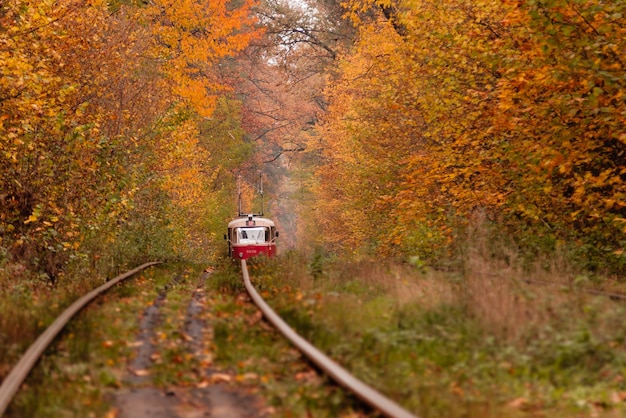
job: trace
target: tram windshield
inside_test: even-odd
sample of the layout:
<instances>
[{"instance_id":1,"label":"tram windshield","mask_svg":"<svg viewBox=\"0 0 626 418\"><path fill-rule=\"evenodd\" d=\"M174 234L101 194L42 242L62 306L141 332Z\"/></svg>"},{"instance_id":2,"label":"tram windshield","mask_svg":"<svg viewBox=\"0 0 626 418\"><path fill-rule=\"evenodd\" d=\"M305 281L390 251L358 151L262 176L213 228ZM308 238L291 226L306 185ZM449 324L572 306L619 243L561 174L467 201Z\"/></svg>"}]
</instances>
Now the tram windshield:
<instances>
[{"instance_id":1,"label":"tram windshield","mask_svg":"<svg viewBox=\"0 0 626 418\"><path fill-rule=\"evenodd\" d=\"M267 238L269 237L269 233L268 228L264 227L250 227L248 228L236 228L237 240L238 243L254 243L267 242Z\"/></svg>"}]
</instances>

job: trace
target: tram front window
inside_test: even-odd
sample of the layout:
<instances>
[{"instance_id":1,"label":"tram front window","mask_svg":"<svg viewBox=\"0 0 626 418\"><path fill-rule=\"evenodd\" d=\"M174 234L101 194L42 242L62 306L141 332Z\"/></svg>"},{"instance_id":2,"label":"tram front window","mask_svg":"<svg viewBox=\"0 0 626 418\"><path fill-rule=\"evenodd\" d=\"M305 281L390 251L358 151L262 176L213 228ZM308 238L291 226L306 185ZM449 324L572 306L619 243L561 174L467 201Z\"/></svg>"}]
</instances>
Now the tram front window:
<instances>
[{"instance_id":1,"label":"tram front window","mask_svg":"<svg viewBox=\"0 0 626 418\"><path fill-rule=\"evenodd\" d=\"M249 228L236 228L237 240L238 243L257 243L266 242L266 232L267 228L263 227L253 227Z\"/></svg>"}]
</instances>

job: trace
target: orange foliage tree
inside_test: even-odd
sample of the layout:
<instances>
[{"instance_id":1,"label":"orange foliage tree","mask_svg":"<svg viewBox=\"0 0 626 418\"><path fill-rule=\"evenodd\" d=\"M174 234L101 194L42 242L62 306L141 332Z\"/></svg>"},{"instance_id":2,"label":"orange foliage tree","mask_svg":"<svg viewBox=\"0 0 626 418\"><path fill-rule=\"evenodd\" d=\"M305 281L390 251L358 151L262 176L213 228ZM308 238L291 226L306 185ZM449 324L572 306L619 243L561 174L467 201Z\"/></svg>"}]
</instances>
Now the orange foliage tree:
<instances>
[{"instance_id":1,"label":"orange foliage tree","mask_svg":"<svg viewBox=\"0 0 626 418\"><path fill-rule=\"evenodd\" d=\"M0 135L3 139L1 168L3 243L22 266L31 263L51 280L56 280L62 273L64 262L77 254L85 239L85 233L96 225L99 212L117 213L129 199L122 199L120 187L116 183L128 156L117 151L115 135L127 127L131 114L120 96L133 78L128 74L137 68L134 62L138 53L134 40L129 37L129 22L122 13L109 17L101 4L74 1L58 2L8 2L3 6L1 42L2 91Z\"/></svg>"},{"instance_id":2,"label":"orange foliage tree","mask_svg":"<svg viewBox=\"0 0 626 418\"><path fill-rule=\"evenodd\" d=\"M88 259L94 264L105 258L111 263L122 263L156 254L172 254L172 245L186 246L185 234L198 230L199 224L179 221L183 212L191 219L204 219L206 213L220 204L215 199L203 207L220 163L212 159L199 139L201 125L214 107L215 96L219 93L216 66L221 59L240 50L255 34L249 30L249 3L237 7L221 2L152 2L150 6L117 3L113 6L102 0L71 0L53 1L9 0L0 5L0 237L2 277L33 271L52 282L61 279L70 261Z\"/></svg>"},{"instance_id":3,"label":"orange foliage tree","mask_svg":"<svg viewBox=\"0 0 626 418\"><path fill-rule=\"evenodd\" d=\"M250 0L241 1L235 8L226 0L211 1L201 0L156 0L151 3L148 14L152 31L157 40L154 58L165 61L164 72L173 83L175 93L189 102L201 116L207 117L211 115L220 92L227 88L219 79L218 72L212 67L221 59L244 49L260 32L252 26L255 22L251 15L251 8L254 3Z\"/></svg>"},{"instance_id":4,"label":"orange foliage tree","mask_svg":"<svg viewBox=\"0 0 626 418\"><path fill-rule=\"evenodd\" d=\"M520 217L524 226L531 225L532 231L550 239L577 240L584 255L615 256L624 263L623 249L626 242L626 94L626 63L623 56L626 51L626 5L619 2L566 1L556 0L531 6L513 2L504 22L509 32L513 48L504 57L508 65L498 81L498 100L497 117L494 121L494 134L501 136L510 144L511 164L509 176L516 187L507 200L506 212L510 221Z\"/></svg>"},{"instance_id":5,"label":"orange foliage tree","mask_svg":"<svg viewBox=\"0 0 626 418\"><path fill-rule=\"evenodd\" d=\"M425 0L408 0L396 5L358 1L347 2L348 16L360 24L360 37L354 49L342 59L339 78L328 91L331 106L323 127L321 145L327 162L318 171L320 182L317 189L325 232L337 242L373 242L378 252L435 255L438 249L450 248L455 235L478 210L516 234L519 243L543 251L562 244L596 252L595 264L608 260L618 266L623 262L626 166L624 134L624 14L625 4L556 0L533 2L491 0L438 2Z\"/></svg>"}]
</instances>

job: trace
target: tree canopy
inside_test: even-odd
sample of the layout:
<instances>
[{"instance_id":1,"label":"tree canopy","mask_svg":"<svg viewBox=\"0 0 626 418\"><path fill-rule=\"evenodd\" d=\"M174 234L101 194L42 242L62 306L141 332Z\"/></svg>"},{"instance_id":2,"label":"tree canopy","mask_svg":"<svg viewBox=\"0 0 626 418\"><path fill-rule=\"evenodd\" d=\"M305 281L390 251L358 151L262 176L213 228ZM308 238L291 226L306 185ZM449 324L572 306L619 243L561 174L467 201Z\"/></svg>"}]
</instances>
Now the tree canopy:
<instances>
[{"instance_id":1,"label":"tree canopy","mask_svg":"<svg viewBox=\"0 0 626 418\"><path fill-rule=\"evenodd\" d=\"M453 245L455 235L476 213L483 213L518 239L519 245L546 251L567 245L597 264L624 265L623 247L626 241L626 180L625 79L625 5L620 2L549 0L538 2L492 0L439 2L424 0L408 0L392 4L357 0L348 2L348 16L358 23L359 33L354 49L340 57L338 78L326 88L330 107L320 131L320 150L325 160L318 170L317 192L320 224L335 243L359 250L387 253L432 255ZM358 244L368 240L370 247Z\"/></svg>"},{"instance_id":2,"label":"tree canopy","mask_svg":"<svg viewBox=\"0 0 626 418\"><path fill-rule=\"evenodd\" d=\"M229 144L208 140L203 125L221 105L218 98L230 89L220 78L219 62L237 53L259 34L250 11L252 3L209 2L202 0L153 1L149 3L122 1L111 3L99 0L7 0L0 7L0 246L4 273L19 275L30 270L39 272L44 281L58 282L71 262L85 260L92 264L114 265L152 256L166 257L205 249L209 233L208 218L223 211L218 195L226 185L218 180L225 156L237 154L243 141L241 132L212 131L213 137L229 138ZM221 159L211 158L217 149Z\"/></svg>"}]
</instances>

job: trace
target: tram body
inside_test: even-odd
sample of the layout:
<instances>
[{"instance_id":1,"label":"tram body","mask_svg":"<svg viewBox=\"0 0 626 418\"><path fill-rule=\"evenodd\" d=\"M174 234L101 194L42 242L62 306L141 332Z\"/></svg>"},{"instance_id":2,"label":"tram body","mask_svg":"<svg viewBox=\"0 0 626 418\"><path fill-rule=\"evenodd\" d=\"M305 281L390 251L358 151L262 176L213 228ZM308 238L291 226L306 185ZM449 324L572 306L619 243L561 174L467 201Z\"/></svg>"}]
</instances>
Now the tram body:
<instances>
[{"instance_id":1,"label":"tram body","mask_svg":"<svg viewBox=\"0 0 626 418\"><path fill-rule=\"evenodd\" d=\"M276 239L279 235L272 220L259 216L250 214L240 217L229 222L228 227L228 233L224 237L228 243L228 255L234 259L242 260L263 254L269 257L276 256Z\"/></svg>"}]
</instances>

